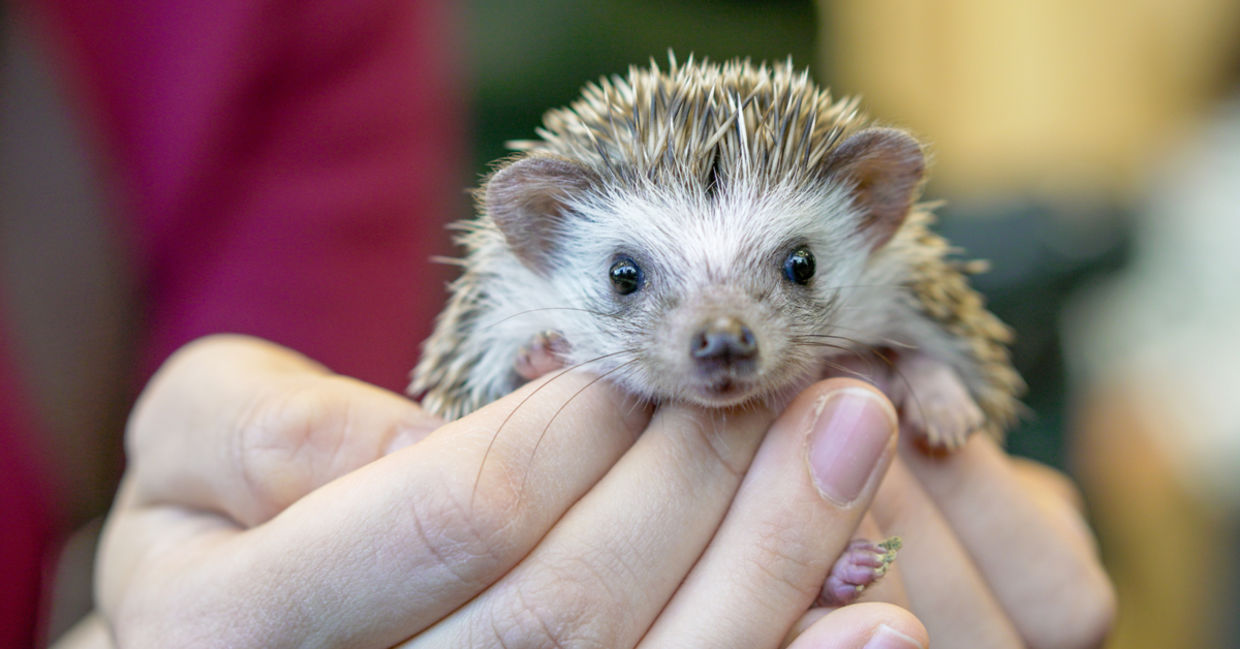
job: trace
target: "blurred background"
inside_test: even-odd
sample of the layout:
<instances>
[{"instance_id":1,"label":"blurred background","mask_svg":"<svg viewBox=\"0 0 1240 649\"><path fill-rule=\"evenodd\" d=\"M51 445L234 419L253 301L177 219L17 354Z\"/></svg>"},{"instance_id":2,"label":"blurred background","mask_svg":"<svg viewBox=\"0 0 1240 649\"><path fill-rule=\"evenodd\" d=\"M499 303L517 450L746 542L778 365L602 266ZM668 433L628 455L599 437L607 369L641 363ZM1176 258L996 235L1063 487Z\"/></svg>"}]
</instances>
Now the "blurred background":
<instances>
[{"instance_id":1,"label":"blurred background","mask_svg":"<svg viewBox=\"0 0 1240 649\"><path fill-rule=\"evenodd\" d=\"M544 110L571 102L584 82L668 56L793 60L840 94L858 94L876 120L910 129L928 144L932 160L927 198L946 200L940 229L972 257L990 259L993 270L976 281L994 310L1018 331L1015 360L1032 388L1026 400L1034 413L1010 436L1010 449L1071 472L1081 486L1121 603L1112 647L1240 647L1240 398L1240 290L1240 208L1240 5L1231 0L826 1L655 0L521 3L474 0L404 17L433 48L419 52L411 87L376 100L430 104L417 116L392 117L410 136L435 139L432 157L400 159L427 189L408 198L434 226L412 234L421 243L401 249L423 291L409 298L420 307L392 316L411 331L391 361L406 369L442 294L443 273L424 261L449 249L439 225L469 213L465 192L505 152L504 141L530 137ZM151 221L161 205L143 203L153 190L142 169L178 162L135 155L133 129L179 129L178 113L131 106L126 129L106 118L120 101L99 90L179 91L177 70L145 85L132 79L157 48L131 55L125 83L95 84L80 61L102 46L80 30L116 28L114 22L73 19L88 4L63 1L48 11L28 5L3 6L3 65L0 76L0 364L15 368L4 381L0 432L11 456L0 479L8 492L0 532L13 538L21 529L46 559L29 573L8 571L8 620L42 619L1 638L15 647L59 634L89 607L89 565L97 518L105 511L121 467L119 438L137 386L174 346L213 326L265 335L327 360L332 367L397 389L401 378L380 365L349 365L357 350L236 314L243 301L164 338L152 278L163 268L128 221ZM356 64L358 45L325 48L318 39L330 18L323 3L272 3L307 19L291 22L254 14L279 26L275 37L233 25L261 49L249 87L267 112L305 100L308 75L330 79L334 57ZM191 60L228 34L229 23L208 23L207 35L167 47ZM242 160L271 137L250 127L199 129L225 143L230 135L245 142ZM298 53L324 59L285 78L270 73ZM318 153L333 154L367 130L332 132ZM123 3L131 32L161 30L134 17L137 3ZM205 102L205 124L226 120L227 104ZM241 269L221 276L219 291L240 292ZM198 140L169 154L216 155ZM329 301L280 307L332 309ZM311 256L278 237L295 258ZM390 340L392 332L368 332L372 340ZM279 104L254 88L285 96ZM210 300L190 291L179 300Z\"/></svg>"}]
</instances>

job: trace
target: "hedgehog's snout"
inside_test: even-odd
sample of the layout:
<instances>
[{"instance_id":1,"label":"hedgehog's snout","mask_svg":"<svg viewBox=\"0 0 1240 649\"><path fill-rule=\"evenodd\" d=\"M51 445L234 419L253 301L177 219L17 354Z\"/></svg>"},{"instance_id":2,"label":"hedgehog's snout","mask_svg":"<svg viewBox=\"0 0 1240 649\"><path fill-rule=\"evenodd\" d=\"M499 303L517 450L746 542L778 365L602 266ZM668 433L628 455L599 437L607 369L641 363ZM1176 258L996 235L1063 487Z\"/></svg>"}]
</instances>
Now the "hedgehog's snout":
<instances>
[{"instance_id":1,"label":"hedgehog's snout","mask_svg":"<svg viewBox=\"0 0 1240 649\"><path fill-rule=\"evenodd\" d=\"M735 374L744 374L750 372L755 367L758 356L758 342L751 329L738 318L729 316L715 318L706 322L693 333L690 344L690 355L699 370L709 374L730 371Z\"/></svg>"}]
</instances>

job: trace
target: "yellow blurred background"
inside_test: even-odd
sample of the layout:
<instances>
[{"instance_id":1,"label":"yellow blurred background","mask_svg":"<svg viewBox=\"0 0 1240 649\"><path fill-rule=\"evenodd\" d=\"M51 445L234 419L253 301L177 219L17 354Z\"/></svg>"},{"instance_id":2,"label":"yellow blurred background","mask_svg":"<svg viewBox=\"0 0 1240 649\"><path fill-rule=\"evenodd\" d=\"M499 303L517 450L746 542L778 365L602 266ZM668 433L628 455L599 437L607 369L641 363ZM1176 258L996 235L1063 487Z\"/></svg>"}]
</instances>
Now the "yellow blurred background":
<instances>
[{"instance_id":1,"label":"yellow blurred background","mask_svg":"<svg viewBox=\"0 0 1240 649\"><path fill-rule=\"evenodd\" d=\"M825 70L839 87L862 94L875 113L908 126L932 139L937 154L936 181L945 194L969 196L1042 194L1054 199L1107 193L1128 198L1146 178L1156 157L1180 141L1216 98L1236 59L1240 4L1226 0L1042 1L990 2L975 0L873 0L825 2L821 49Z\"/></svg>"},{"instance_id":2,"label":"yellow blurred background","mask_svg":"<svg viewBox=\"0 0 1240 649\"><path fill-rule=\"evenodd\" d=\"M1230 0L1031 1L1026 2L871 0L823 2L821 45L823 67L838 86L863 95L874 113L926 135L935 154L934 185L941 195L983 217L998 206L1030 200L1046 207L1039 220L1105 220L1110 205L1121 215L1116 227L1130 243L1126 262L1109 280L1079 281L1040 306L1056 312L1067 381L1063 392L1065 460L1085 490L1106 561L1119 593L1119 618L1110 646L1128 649L1240 646L1236 619L1240 552L1240 418L1229 395L1240 386L1240 350L1230 339L1240 332L1240 271L1229 253L1240 232L1240 112L1235 104L1240 86L1240 4ZM1085 239L1098 227L1068 223L1063 230ZM1088 241L1077 241L1076 250L1091 250Z\"/></svg>"},{"instance_id":3,"label":"yellow blurred background","mask_svg":"<svg viewBox=\"0 0 1240 649\"><path fill-rule=\"evenodd\" d=\"M581 82L666 53L779 60L790 54L838 93L863 96L862 107L881 121L911 129L928 144L932 159L928 197L946 199L941 230L975 256L992 259L993 272L978 281L996 311L1017 329L1016 361L1032 385L1028 401L1037 414L1010 438L1013 450L1070 471L1082 487L1121 601L1118 623L1109 646L1124 649L1240 646L1240 623L1234 618L1240 590L1240 421L1224 393L1240 385L1240 348L1224 342L1228 331L1240 332L1240 266L1210 241L1232 243L1240 234L1240 146L1240 4L1230 0L1020 0L826 0L810 3L680 2L592 3L590 10L555 1L534 12L478 0L471 5L479 169L503 153L498 142L528 136L540 110L570 100Z\"/></svg>"}]
</instances>

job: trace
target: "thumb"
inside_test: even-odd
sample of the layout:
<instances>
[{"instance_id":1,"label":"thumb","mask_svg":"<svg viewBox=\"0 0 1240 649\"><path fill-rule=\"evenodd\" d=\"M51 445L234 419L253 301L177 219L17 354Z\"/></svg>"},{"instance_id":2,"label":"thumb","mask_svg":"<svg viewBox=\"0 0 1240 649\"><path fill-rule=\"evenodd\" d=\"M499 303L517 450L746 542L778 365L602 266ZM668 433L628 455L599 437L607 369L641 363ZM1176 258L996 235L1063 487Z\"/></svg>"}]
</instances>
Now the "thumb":
<instances>
[{"instance_id":1,"label":"thumb","mask_svg":"<svg viewBox=\"0 0 1240 649\"><path fill-rule=\"evenodd\" d=\"M925 649L929 644L928 633L920 621L910 612L894 605L878 603L860 603L825 612L825 608L810 611L798 626L807 627L793 637L786 649Z\"/></svg>"},{"instance_id":2,"label":"thumb","mask_svg":"<svg viewBox=\"0 0 1240 649\"><path fill-rule=\"evenodd\" d=\"M320 365L288 349L258 339L233 335L216 335L188 344L167 361L140 396L125 435L136 506L162 502L223 513L246 528L262 523L319 486L425 436L443 423L404 397L354 379L333 374Z\"/></svg>"}]
</instances>

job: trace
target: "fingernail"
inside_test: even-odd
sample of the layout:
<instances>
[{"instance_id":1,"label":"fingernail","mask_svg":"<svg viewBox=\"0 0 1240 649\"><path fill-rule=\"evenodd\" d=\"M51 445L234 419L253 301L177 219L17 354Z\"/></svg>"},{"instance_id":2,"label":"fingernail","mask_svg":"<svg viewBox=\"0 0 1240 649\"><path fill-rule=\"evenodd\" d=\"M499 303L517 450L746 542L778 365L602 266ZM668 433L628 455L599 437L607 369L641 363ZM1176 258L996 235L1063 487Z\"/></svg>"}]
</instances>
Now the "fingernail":
<instances>
[{"instance_id":1,"label":"fingernail","mask_svg":"<svg viewBox=\"0 0 1240 649\"><path fill-rule=\"evenodd\" d=\"M882 623L864 646L863 649L925 649L922 645L913 638L902 633Z\"/></svg>"},{"instance_id":2,"label":"fingernail","mask_svg":"<svg viewBox=\"0 0 1240 649\"><path fill-rule=\"evenodd\" d=\"M824 496L838 505L845 506L856 500L888 448L896 429L895 415L889 404L882 401L872 392L863 388L842 388L826 395L821 405L808 441L809 462L815 483Z\"/></svg>"}]
</instances>

